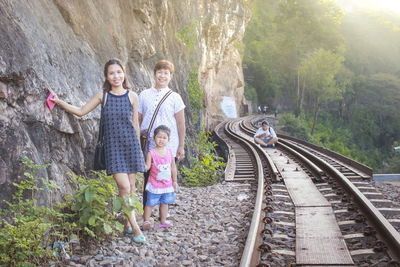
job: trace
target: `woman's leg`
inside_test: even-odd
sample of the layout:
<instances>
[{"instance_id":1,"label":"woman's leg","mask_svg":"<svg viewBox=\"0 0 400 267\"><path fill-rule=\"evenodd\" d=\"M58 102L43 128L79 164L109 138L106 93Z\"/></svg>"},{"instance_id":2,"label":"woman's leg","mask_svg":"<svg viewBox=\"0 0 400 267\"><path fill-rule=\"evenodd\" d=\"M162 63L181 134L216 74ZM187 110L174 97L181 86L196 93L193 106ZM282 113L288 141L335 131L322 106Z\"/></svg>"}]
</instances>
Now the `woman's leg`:
<instances>
[{"instance_id":1,"label":"woman's leg","mask_svg":"<svg viewBox=\"0 0 400 267\"><path fill-rule=\"evenodd\" d=\"M129 182L130 184L130 193L128 194L132 194L136 193L136 174L131 173L129 174L128 175ZM127 219L125 223L125 230L127 230L131 227L130 224L129 219Z\"/></svg>"},{"instance_id":2,"label":"woman's leg","mask_svg":"<svg viewBox=\"0 0 400 267\"><path fill-rule=\"evenodd\" d=\"M131 187L129 177L127 173L116 173L112 175L117 184L119 190L119 194L121 197L128 196L129 196L131 191ZM142 233L136 221L135 214L134 210L132 212L128 218L128 220L135 234L135 236L142 234Z\"/></svg>"},{"instance_id":3,"label":"woman's leg","mask_svg":"<svg viewBox=\"0 0 400 267\"><path fill-rule=\"evenodd\" d=\"M130 193L136 193L136 174L130 173L132 174L128 174L130 185Z\"/></svg>"}]
</instances>

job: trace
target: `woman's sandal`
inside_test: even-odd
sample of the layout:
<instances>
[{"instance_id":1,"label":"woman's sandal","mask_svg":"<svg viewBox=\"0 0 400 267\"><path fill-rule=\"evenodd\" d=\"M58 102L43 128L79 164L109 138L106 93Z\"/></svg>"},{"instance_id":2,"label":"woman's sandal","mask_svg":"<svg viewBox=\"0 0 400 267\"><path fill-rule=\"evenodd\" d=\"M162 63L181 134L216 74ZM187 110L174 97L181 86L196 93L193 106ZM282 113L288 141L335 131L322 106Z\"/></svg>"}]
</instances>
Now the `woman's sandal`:
<instances>
[{"instance_id":1,"label":"woman's sandal","mask_svg":"<svg viewBox=\"0 0 400 267\"><path fill-rule=\"evenodd\" d=\"M144 243L146 240L145 236L142 234L139 235L135 237L132 237L132 241L136 243Z\"/></svg>"},{"instance_id":2,"label":"woman's sandal","mask_svg":"<svg viewBox=\"0 0 400 267\"><path fill-rule=\"evenodd\" d=\"M159 226L161 228L168 228L173 227L173 224L171 222L167 221L163 222L165 223L160 223Z\"/></svg>"},{"instance_id":3,"label":"woman's sandal","mask_svg":"<svg viewBox=\"0 0 400 267\"><path fill-rule=\"evenodd\" d=\"M129 228L125 228L123 232L125 233L123 234L131 234L133 231L131 227L127 227Z\"/></svg>"},{"instance_id":4,"label":"woman's sandal","mask_svg":"<svg viewBox=\"0 0 400 267\"><path fill-rule=\"evenodd\" d=\"M150 230L151 228L151 223L148 221L143 221L143 222L140 226L142 230Z\"/></svg>"}]
</instances>

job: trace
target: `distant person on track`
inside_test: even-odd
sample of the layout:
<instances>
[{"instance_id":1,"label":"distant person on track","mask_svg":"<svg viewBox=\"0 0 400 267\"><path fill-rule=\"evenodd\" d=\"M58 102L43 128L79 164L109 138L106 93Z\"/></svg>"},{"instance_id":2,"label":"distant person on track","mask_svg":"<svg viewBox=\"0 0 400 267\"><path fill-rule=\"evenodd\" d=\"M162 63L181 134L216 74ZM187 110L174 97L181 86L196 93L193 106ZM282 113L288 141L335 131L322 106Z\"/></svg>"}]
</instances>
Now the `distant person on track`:
<instances>
[{"instance_id":1,"label":"distant person on track","mask_svg":"<svg viewBox=\"0 0 400 267\"><path fill-rule=\"evenodd\" d=\"M278 138L273 128L269 125L268 121L263 121L260 128L257 130L254 136L255 143L262 145L260 146L269 147L274 147L276 142L278 142Z\"/></svg>"},{"instance_id":2,"label":"distant person on track","mask_svg":"<svg viewBox=\"0 0 400 267\"><path fill-rule=\"evenodd\" d=\"M164 125L159 125L154 131L154 141L156 146L154 149L150 149L146 156L146 169L150 170L148 180L145 186L145 190L147 191L146 198L147 196L146 203L144 210L142 229L147 230L151 228L150 218L153 207L159 205L160 228L168 228L173 226L173 224L166 220L168 212L168 204L173 204L175 201L175 190L177 190L177 171L173 153L171 149L167 147L171 132L169 128Z\"/></svg>"},{"instance_id":3,"label":"distant person on track","mask_svg":"<svg viewBox=\"0 0 400 267\"><path fill-rule=\"evenodd\" d=\"M264 105L263 109L263 113L266 114L267 114L267 112L268 106Z\"/></svg>"}]
</instances>

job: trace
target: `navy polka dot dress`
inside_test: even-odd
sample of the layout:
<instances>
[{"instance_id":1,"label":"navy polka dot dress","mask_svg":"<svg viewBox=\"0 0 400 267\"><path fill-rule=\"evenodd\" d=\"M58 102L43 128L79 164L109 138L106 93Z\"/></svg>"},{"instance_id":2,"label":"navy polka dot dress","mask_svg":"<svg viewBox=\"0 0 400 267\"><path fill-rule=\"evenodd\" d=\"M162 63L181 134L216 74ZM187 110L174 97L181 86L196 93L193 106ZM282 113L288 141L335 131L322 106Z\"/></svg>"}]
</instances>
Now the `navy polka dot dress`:
<instances>
[{"instance_id":1,"label":"navy polka dot dress","mask_svg":"<svg viewBox=\"0 0 400 267\"><path fill-rule=\"evenodd\" d=\"M128 96L129 90L125 94L121 95L107 94L106 103L103 109L104 140L105 142L106 166L107 174L109 175L115 173L130 173L145 172L144 158L140 146L133 123L133 107Z\"/></svg>"}]
</instances>

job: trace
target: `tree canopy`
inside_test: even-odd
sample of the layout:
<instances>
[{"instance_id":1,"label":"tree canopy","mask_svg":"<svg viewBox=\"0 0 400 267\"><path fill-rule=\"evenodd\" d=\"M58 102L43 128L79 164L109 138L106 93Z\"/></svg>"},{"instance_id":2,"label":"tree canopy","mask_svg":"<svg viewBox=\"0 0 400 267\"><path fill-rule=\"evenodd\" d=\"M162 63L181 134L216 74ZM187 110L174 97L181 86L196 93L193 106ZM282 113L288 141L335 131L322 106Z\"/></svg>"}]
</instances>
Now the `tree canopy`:
<instances>
[{"instance_id":1,"label":"tree canopy","mask_svg":"<svg viewBox=\"0 0 400 267\"><path fill-rule=\"evenodd\" d=\"M282 0L252 0L252 17L245 34L244 72L247 87L252 89L251 97L258 100L258 104L266 104L280 110L292 111L298 119L310 120L308 133L303 135L317 142L318 135L326 145L335 138L322 137L321 132L326 131L335 136L329 127L333 127L347 136L342 142L348 142L351 151L345 152L356 157L354 151L359 151L360 158L377 168L393 169L393 160L397 158L393 153L393 146L400 141L400 114L397 110L400 105L400 42L400 15L382 10L369 10L357 9L352 12L345 12L332 0L298 0L294 1Z\"/></svg>"}]
</instances>

